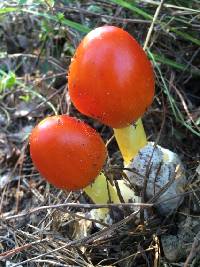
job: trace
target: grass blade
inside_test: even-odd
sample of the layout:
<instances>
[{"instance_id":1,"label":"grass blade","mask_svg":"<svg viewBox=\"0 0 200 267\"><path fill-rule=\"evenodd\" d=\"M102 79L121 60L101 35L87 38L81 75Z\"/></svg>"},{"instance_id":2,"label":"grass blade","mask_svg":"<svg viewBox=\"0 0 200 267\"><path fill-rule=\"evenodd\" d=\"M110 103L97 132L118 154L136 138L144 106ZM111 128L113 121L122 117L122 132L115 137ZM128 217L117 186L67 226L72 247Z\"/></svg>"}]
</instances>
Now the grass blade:
<instances>
[{"instance_id":1,"label":"grass blade","mask_svg":"<svg viewBox=\"0 0 200 267\"><path fill-rule=\"evenodd\" d=\"M153 54L149 51L148 52L161 78L161 80L163 84L163 91L164 93L167 97L169 101L170 105L171 108L174 116L177 122L178 121L180 123L190 131L194 134L200 137L200 132L195 129L194 128L191 124L187 123L187 120L186 122L182 113L178 107L175 100L170 93L167 85L160 69Z\"/></svg>"},{"instance_id":2,"label":"grass blade","mask_svg":"<svg viewBox=\"0 0 200 267\"><path fill-rule=\"evenodd\" d=\"M3 8L0 8L0 14L5 14L13 12L19 11L19 8L15 7L7 7Z\"/></svg>"},{"instance_id":3,"label":"grass blade","mask_svg":"<svg viewBox=\"0 0 200 267\"><path fill-rule=\"evenodd\" d=\"M121 6L128 9L133 11L139 15L140 15L146 19L148 19L152 20L154 16L150 15L132 3L126 2L128 1L120 0L112 0L110 1ZM164 22L158 20L154 23L159 23L160 25L182 37L187 40L192 42L193 43L197 45L200 45L200 39L198 39L192 36L187 33L180 31L172 27L170 27Z\"/></svg>"},{"instance_id":4,"label":"grass blade","mask_svg":"<svg viewBox=\"0 0 200 267\"><path fill-rule=\"evenodd\" d=\"M83 26L82 24L69 20L65 18L60 19L56 16L50 15L51 14L37 12L29 9L22 9L23 12L30 13L40 17L43 17L53 21L58 22L62 24L70 27L80 32L84 33L88 33L90 30L87 26Z\"/></svg>"},{"instance_id":5,"label":"grass blade","mask_svg":"<svg viewBox=\"0 0 200 267\"><path fill-rule=\"evenodd\" d=\"M170 65L169 66L174 68L180 70L192 73L193 75L200 76L200 70L196 69L186 69L186 66L182 64L178 63L173 60L167 58L162 55L162 56L159 55L151 52L151 56L150 54L149 57L152 58L152 56L153 56L155 60L166 65Z\"/></svg>"},{"instance_id":6,"label":"grass blade","mask_svg":"<svg viewBox=\"0 0 200 267\"><path fill-rule=\"evenodd\" d=\"M147 19L148 19L152 20L153 18L154 17L150 15L141 9L137 7L131 3L128 2L123 0L112 0L110 1L121 6L128 9L133 11Z\"/></svg>"}]
</instances>

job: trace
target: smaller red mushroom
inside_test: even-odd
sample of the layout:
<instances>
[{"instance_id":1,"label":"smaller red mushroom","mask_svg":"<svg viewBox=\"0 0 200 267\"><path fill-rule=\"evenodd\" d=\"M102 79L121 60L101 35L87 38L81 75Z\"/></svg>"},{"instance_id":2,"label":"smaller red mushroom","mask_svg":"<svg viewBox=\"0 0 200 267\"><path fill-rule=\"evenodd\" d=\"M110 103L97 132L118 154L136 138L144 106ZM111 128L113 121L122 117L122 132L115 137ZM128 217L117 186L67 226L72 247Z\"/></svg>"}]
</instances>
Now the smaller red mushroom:
<instances>
[{"instance_id":1,"label":"smaller red mushroom","mask_svg":"<svg viewBox=\"0 0 200 267\"><path fill-rule=\"evenodd\" d=\"M30 136L30 154L33 162L36 168L45 179L57 188L68 190L76 190L83 189L90 198L97 204L107 204L110 200L115 203L120 203L116 190L107 180L103 173L100 173L104 164L107 155L107 151L104 143L101 137L95 130L85 123L75 118L64 115L55 116L49 117L41 121L33 130ZM105 208L98 210L98 219L105 221L109 216L109 210Z\"/></svg>"},{"instance_id":2,"label":"smaller red mushroom","mask_svg":"<svg viewBox=\"0 0 200 267\"><path fill-rule=\"evenodd\" d=\"M99 135L95 130L85 123L72 117L65 115L49 117L41 121L33 130L30 137L30 153L34 164L44 178L56 187L68 190L78 190L83 188L92 183L99 174L102 168L106 158L106 149L103 141Z\"/></svg>"}]
</instances>

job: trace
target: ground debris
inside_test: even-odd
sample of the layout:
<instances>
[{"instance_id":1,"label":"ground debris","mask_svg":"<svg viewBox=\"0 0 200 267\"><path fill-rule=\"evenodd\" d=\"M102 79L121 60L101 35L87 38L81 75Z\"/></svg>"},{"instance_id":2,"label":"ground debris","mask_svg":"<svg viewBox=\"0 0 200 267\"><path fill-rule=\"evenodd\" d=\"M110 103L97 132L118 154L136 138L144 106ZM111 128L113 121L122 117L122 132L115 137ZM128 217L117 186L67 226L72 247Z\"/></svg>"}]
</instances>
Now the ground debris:
<instances>
[{"instance_id":1,"label":"ground debris","mask_svg":"<svg viewBox=\"0 0 200 267\"><path fill-rule=\"evenodd\" d=\"M200 195L199 189L200 183L199 150L200 145L199 132L199 85L200 81L199 68L199 6L198 1L87 1L27 1L1 1L0 38L0 186L0 257L4 257L0 262L0 266L5 267L23 266L32 267L40 266L123 267L193 266L199 267ZM154 208L148 208L148 217L142 216L147 210L143 207L136 215L131 210L120 213L116 209L114 213L119 215L113 225L97 228L94 221L88 219L87 209L70 207L53 209L49 208L29 214L30 210L37 209L44 206L58 205L66 203L92 203L82 192L67 192L59 190L46 183L34 168L30 159L28 143L28 135L32 128L44 117L59 114L68 114L84 120L99 131L107 144L109 152L108 162L110 179L114 181L121 179L123 171L122 159L113 135L112 129L79 113L71 103L67 93L67 72L70 61L76 47L87 30L105 24L119 26L131 33L142 44L147 43L147 52L156 72L156 95L152 105L142 118L148 139L152 140L178 154L185 167L187 179L183 204L167 216L158 215ZM2 77L11 72L16 76L14 84L5 88L1 86ZM152 19L158 10L161 2L162 5L149 37L146 38L152 23ZM19 11L12 12L9 10L19 6ZM21 212L28 215L20 217Z\"/></svg>"}]
</instances>

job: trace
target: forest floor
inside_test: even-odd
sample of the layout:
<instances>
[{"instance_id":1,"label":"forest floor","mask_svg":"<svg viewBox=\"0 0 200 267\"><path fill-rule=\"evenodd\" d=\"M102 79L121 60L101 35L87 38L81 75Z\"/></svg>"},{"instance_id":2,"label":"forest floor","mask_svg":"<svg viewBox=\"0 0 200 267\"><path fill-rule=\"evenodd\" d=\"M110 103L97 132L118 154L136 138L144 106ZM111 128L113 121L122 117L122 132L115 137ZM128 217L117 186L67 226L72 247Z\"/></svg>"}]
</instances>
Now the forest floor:
<instances>
[{"instance_id":1,"label":"forest floor","mask_svg":"<svg viewBox=\"0 0 200 267\"><path fill-rule=\"evenodd\" d=\"M200 266L200 119L200 4L198 0L189 1L185 0L158 1L144 0L128 1L122 0L102 1L77 1L63 0L59 1L47 0L33 1L20 0L18 1L0 1L0 266L12 267L17 266L102 266L145 267ZM83 192L68 192L59 190L45 182L33 166L29 153L28 136L35 125L46 116L58 114L69 114L87 122L99 131L105 142L109 141L109 164L120 169L115 178L120 179L122 166L121 156L113 136L112 129L79 113L70 102L67 91L67 72L70 61L79 42L89 30L105 24L125 28L145 49L154 67L156 79L156 93L153 103L144 116L143 120L148 139L178 154L185 168L187 182L184 191L184 200L180 207L167 216L161 217L156 210L152 210L151 216L144 220L137 218L130 212L119 221L100 230L92 221L87 218L88 210L78 205L80 203L92 203ZM64 203L78 203L76 207L57 207Z\"/></svg>"}]
</instances>

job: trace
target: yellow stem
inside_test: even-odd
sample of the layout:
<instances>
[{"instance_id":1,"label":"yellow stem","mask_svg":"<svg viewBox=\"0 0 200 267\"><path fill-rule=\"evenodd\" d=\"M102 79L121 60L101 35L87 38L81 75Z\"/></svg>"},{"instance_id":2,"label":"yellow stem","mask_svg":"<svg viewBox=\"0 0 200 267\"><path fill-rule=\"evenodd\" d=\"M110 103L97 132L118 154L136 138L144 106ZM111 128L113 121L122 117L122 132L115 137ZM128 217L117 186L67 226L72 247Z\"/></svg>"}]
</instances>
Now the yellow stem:
<instances>
[{"instance_id":1,"label":"yellow stem","mask_svg":"<svg viewBox=\"0 0 200 267\"><path fill-rule=\"evenodd\" d=\"M139 150L147 144L147 140L143 125L141 119L137 119L139 120L134 124L124 128L114 129L114 133L120 150L126 166L136 155L137 155Z\"/></svg>"},{"instance_id":2,"label":"yellow stem","mask_svg":"<svg viewBox=\"0 0 200 267\"><path fill-rule=\"evenodd\" d=\"M109 199L112 203L120 203L120 202L116 189L111 185L109 181L108 181L103 173L101 173L95 180L92 184L84 188L85 193L89 196L94 203L99 204L105 204L109 203ZM102 208L97 210L98 216L99 219L105 221L106 216L109 214L109 210L106 208Z\"/></svg>"},{"instance_id":3,"label":"yellow stem","mask_svg":"<svg viewBox=\"0 0 200 267\"><path fill-rule=\"evenodd\" d=\"M146 145L147 143L146 135L140 118L133 127L133 125L123 128L118 129L114 129L115 136L119 146L121 152L125 162L125 165L129 163L131 159L135 157L140 149ZM105 204L109 203L109 199L113 203L120 203L120 201L116 189L112 186L103 173L101 173L95 180L92 184L84 188L85 193L89 196L94 203L99 204ZM105 222L108 218L109 213L109 209L103 208L95 211L96 218ZM125 184L121 184L122 192L126 200L126 195L128 196L132 194L132 190L130 190Z\"/></svg>"}]
</instances>

